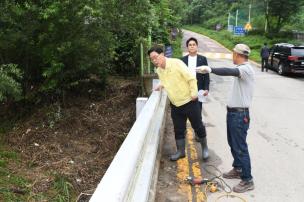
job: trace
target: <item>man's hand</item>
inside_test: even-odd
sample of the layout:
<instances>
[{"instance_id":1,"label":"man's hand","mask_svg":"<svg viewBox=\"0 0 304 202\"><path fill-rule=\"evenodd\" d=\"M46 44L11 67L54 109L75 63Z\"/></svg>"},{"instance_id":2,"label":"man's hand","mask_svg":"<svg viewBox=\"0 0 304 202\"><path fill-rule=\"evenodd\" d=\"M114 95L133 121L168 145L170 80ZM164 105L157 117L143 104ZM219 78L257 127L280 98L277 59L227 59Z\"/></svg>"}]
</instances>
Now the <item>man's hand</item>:
<instances>
[{"instance_id":1,"label":"man's hand","mask_svg":"<svg viewBox=\"0 0 304 202\"><path fill-rule=\"evenodd\" d=\"M203 96L207 96L209 92L208 90L205 90L203 94Z\"/></svg>"},{"instance_id":2,"label":"man's hand","mask_svg":"<svg viewBox=\"0 0 304 202\"><path fill-rule=\"evenodd\" d=\"M196 68L196 72L199 73L206 74L207 73L211 73L211 68L209 66L203 65L204 66L200 66Z\"/></svg>"},{"instance_id":3,"label":"man's hand","mask_svg":"<svg viewBox=\"0 0 304 202\"><path fill-rule=\"evenodd\" d=\"M159 91L164 87L160 84L158 85L152 90L157 91Z\"/></svg>"},{"instance_id":4,"label":"man's hand","mask_svg":"<svg viewBox=\"0 0 304 202\"><path fill-rule=\"evenodd\" d=\"M192 101L194 101L198 99L198 96L191 96Z\"/></svg>"}]
</instances>

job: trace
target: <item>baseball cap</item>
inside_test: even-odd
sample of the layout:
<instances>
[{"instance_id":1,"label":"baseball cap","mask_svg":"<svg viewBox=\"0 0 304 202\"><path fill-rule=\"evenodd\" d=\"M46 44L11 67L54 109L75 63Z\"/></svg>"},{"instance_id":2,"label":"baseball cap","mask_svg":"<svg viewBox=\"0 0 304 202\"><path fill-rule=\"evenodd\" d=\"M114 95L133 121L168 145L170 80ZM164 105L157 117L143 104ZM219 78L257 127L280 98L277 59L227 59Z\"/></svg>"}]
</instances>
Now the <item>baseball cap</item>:
<instances>
[{"instance_id":1,"label":"baseball cap","mask_svg":"<svg viewBox=\"0 0 304 202\"><path fill-rule=\"evenodd\" d=\"M249 47L245 44L238 44L234 47L233 51L240 54L247 56L249 56L250 52L251 52Z\"/></svg>"}]
</instances>

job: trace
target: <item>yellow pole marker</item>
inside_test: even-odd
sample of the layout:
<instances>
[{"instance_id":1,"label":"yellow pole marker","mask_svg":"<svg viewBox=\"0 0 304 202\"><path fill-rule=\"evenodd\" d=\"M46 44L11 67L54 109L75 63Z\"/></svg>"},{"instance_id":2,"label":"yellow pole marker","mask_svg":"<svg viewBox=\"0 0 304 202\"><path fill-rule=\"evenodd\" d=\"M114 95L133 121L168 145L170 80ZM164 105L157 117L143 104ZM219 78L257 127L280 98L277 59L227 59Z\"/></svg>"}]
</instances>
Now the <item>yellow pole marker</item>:
<instances>
[{"instance_id":1,"label":"yellow pole marker","mask_svg":"<svg viewBox=\"0 0 304 202\"><path fill-rule=\"evenodd\" d=\"M199 161L197 151L193 141L194 137L193 132L191 129L188 129L187 135L188 147L190 147L191 158L190 165L191 163L192 173L194 178L202 178L202 176ZM201 185L195 185L195 188L194 197L196 200L196 202L199 202L206 201L206 199L203 192L201 190Z\"/></svg>"},{"instance_id":2,"label":"yellow pole marker","mask_svg":"<svg viewBox=\"0 0 304 202\"><path fill-rule=\"evenodd\" d=\"M185 179L189 176L189 164L187 156L188 156L187 151L186 152L186 158L179 159L177 162L177 178L180 183L179 184L178 192L184 195L187 195L188 199L189 202L192 202L192 195L191 186L188 185L190 184L185 183Z\"/></svg>"}]
</instances>

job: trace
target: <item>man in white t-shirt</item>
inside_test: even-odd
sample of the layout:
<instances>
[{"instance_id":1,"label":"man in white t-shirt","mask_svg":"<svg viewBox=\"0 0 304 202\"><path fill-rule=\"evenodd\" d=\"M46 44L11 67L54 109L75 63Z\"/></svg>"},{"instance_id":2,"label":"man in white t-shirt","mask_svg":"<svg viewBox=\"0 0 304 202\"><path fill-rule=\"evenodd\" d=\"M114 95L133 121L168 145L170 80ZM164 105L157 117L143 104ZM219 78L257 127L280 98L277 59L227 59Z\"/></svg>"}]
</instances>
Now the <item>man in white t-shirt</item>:
<instances>
[{"instance_id":1,"label":"man in white t-shirt","mask_svg":"<svg viewBox=\"0 0 304 202\"><path fill-rule=\"evenodd\" d=\"M187 55L180 59L182 59L182 60L188 67L197 80L198 91L199 91L203 90L203 96L207 96L209 92L209 82L210 84L209 74L200 74L196 72L196 68L203 65L208 65L207 59L203 56L198 54L198 42L196 38L192 37L191 37L186 41L186 45L188 50L188 55ZM199 100L200 113L202 113L202 105L203 103ZM200 141L197 135L195 135L195 139L198 143Z\"/></svg>"},{"instance_id":2,"label":"man in white t-shirt","mask_svg":"<svg viewBox=\"0 0 304 202\"><path fill-rule=\"evenodd\" d=\"M192 73L196 78L197 79L198 91L200 90L204 90L204 96L207 96L209 92L209 82L210 84L209 74L200 74L196 72L196 68L200 66L207 65L208 65L208 63L206 57L203 56L198 54L198 42L196 38L192 37L186 41L186 44L188 51L189 54L183 57L182 60L188 67ZM202 111L202 104L200 101L200 107Z\"/></svg>"}]
</instances>

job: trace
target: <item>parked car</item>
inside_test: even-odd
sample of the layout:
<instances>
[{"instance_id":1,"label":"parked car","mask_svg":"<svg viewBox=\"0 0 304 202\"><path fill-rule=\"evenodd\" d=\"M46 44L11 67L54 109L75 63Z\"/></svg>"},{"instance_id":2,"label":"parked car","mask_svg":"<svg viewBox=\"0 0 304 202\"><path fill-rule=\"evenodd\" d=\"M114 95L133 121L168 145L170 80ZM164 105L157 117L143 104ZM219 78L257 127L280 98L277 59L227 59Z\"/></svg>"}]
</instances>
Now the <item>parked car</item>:
<instances>
[{"instance_id":1,"label":"parked car","mask_svg":"<svg viewBox=\"0 0 304 202\"><path fill-rule=\"evenodd\" d=\"M270 50L270 52L268 62L268 67L277 71L280 75L284 75L288 73L304 73L304 46L296 46L292 44L284 43L278 43L273 46Z\"/></svg>"}]
</instances>

